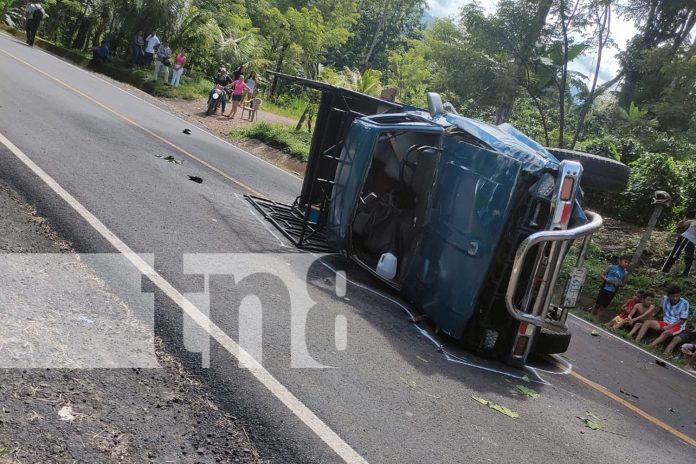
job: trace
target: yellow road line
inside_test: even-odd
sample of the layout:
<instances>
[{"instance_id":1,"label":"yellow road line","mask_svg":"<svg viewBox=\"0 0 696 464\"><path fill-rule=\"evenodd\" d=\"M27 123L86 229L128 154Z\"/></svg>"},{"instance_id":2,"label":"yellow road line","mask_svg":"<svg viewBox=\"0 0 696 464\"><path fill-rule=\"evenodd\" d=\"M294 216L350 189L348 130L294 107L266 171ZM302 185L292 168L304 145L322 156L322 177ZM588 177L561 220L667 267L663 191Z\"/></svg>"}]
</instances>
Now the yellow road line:
<instances>
[{"instance_id":1,"label":"yellow road line","mask_svg":"<svg viewBox=\"0 0 696 464\"><path fill-rule=\"evenodd\" d=\"M651 423L659 427L692 446L696 447L696 439L694 439L639 408L632 403L617 395L605 387L585 377L573 370L568 373L583 383L609 398L617 402L634 413L645 419ZM552 358L549 358L553 364L562 369L566 368Z\"/></svg>"},{"instance_id":2,"label":"yellow road line","mask_svg":"<svg viewBox=\"0 0 696 464\"><path fill-rule=\"evenodd\" d=\"M0 52L30 68L70 90L74 92L112 114L118 117L149 135L208 168L228 180L252 194L256 196L265 197L263 194L241 181L233 177L211 164L188 151L169 141L151 130L146 128L119 112L109 107L65 82L57 78L4 50L0 49Z\"/></svg>"}]
</instances>

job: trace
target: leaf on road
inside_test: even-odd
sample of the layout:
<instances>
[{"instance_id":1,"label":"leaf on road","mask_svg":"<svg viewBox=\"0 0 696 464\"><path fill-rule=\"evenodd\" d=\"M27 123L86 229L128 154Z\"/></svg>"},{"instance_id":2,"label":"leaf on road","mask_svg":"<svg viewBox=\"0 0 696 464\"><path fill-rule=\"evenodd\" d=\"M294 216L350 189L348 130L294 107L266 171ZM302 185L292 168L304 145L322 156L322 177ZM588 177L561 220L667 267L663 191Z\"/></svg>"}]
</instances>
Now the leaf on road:
<instances>
[{"instance_id":1,"label":"leaf on road","mask_svg":"<svg viewBox=\"0 0 696 464\"><path fill-rule=\"evenodd\" d=\"M540 394L534 390L525 386L521 385L516 385L516 389L523 394L534 399L540 397Z\"/></svg>"},{"instance_id":2,"label":"leaf on road","mask_svg":"<svg viewBox=\"0 0 696 464\"><path fill-rule=\"evenodd\" d=\"M518 418L519 414L501 405L492 402L483 398L472 395L472 399L478 402L487 406L492 409L512 418Z\"/></svg>"},{"instance_id":3,"label":"leaf on road","mask_svg":"<svg viewBox=\"0 0 696 464\"><path fill-rule=\"evenodd\" d=\"M587 428L594 430L602 430L604 427L603 421L593 414L588 412L585 416L581 417L577 415L578 419L582 420Z\"/></svg>"},{"instance_id":4,"label":"leaf on road","mask_svg":"<svg viewBox=\"0 0 696 464\"><path fill-rule=\"evenodd\" d=\"M407 385L412 388L416 388L417 385L415 381L403 378L404 377L400 377L401 381L405 383Z\"/></svg>"},{"instance_id":5,"label":"leaf on road","mask_svg":"<svg viewBox=\"0 0 696 464\"><path fill-rule=\"evenodd\" d=\"M166 156L166 157L162 155L154 155L157 157L170 162L174 164L182 164L183 161L177 159L171 155Z\"/></svg>"}]
</instances>

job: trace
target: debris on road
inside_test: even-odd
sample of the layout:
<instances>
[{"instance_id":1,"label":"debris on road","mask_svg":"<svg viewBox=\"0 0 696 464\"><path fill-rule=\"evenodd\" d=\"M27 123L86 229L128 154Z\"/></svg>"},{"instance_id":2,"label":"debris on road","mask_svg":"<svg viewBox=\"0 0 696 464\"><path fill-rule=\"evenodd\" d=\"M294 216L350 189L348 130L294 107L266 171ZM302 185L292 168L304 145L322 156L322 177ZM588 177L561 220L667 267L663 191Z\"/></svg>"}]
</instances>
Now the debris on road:
<instances>
[{"instance_id":1,"label":"debris on road","mask_svg":"<svg viewBox=\"0 0 696 464\"><path fill-rule=\"evenodd\" d=\"M591 335L595 337L598 337L599 336L599 332L595 329L594 328L591 332Z\"/></svg>"},{"instance_id":2,"label":"debris on road","mask_svg":"<svg viewBox=\"0 0 696 464\"><path fill-rule=\"evenodd\" d=\"M88 325L93 323L93 320L89 319L87 316L81 315L79 318L81 322L82 322L86 325Z\"/></svg>"},{"instance_id":3,"label":"debris on road","mask_svg":"<svg viewBox=\"0 0 696 464\"><path fill-rule=\"evenodd\" d=\"M535 399L540 397L540 394L534 390L525 386L521 385L516 385L516 389L521 393L524 395L529 397Z\"/></svg>"},{"instance_id":4,"label":"debris on road","mask_svg":"<svg viewBox=\"0 0 696 464\"><path fill-rule=\"evenodd\" d=\"M60 420L65 421L72 422L76 419L73 413L72 407L68 405L66 405L61 408L58 413Z\"/></svg>"},{"instance_id":5,"label":"debris on road","mask_svg":"<svg viewBox=\"0 0 696 464\"><path fill-rule=\"evenodd\" d=\"M177 159L171 155L166 156L166 157L162 155L154 155L157 157L174 164L181 164L184 162L181 160Z\"/></svg>"},{"instance_id":6,"label":"debris on road","mask_svg":"<svg viewBox=\"0 0 696 464\"><path fill-rule=\"evenodd\" d=\"M584 417L577 416L577 418L584 422L585 426L593 430L600 430L604 429L604 425L602 420L592 413L588 412Z\"/></svg>"},{"instance_id":7,"label":"debris on road","mask_svg":"<svg viewBox=\"0 0 696 464\"><path fill-rule=\"evenodd\" d=\"M187 135L190 135L191 134L191 130L189 128L185 128L182 132Z\"/></svg>"},{"instance_id":8,"label":"debris on road","mask_svg":"<svg viewBox=\"0 0 696 464\"><path fill-rule=\"evenodd\" d=\"M660 366L666 368L667 366L666 362L660 359L655 359L654 363Z\"/></svg>"},{"instance_id":9,"label":"debris on road","mask_svg":"<svg viewBox=\"0 0 696 464\"><path fill-rule=\"evenodd\" d=\"M193 181L194 182L199 183L199 184L203 182L203 179L197 176L193 176L189 175L189 180Z\"/></svg>"},{"instance_id":10,"label":"debris on road","mask_svg":"<svg viewBox=\"0 0 696 464\"><path fill-rule=\"evenodd\" d=\"M519 414L513 411L508 408L483 398L472 395L471 397L476 401L487 406L492 409L512 418L518 418Z\"/></svg>"},{"instance_id":11,"label":"debris on road","mask_svg":"<svg viewBox=\"0 0 696 464\"><path fill-rule=\"evenodd\" d=\"M412 388L416 388L416 382L412 380L406 379L402 377L400 377L400 380L407 385Z\"/></svg>"}]
</instances>

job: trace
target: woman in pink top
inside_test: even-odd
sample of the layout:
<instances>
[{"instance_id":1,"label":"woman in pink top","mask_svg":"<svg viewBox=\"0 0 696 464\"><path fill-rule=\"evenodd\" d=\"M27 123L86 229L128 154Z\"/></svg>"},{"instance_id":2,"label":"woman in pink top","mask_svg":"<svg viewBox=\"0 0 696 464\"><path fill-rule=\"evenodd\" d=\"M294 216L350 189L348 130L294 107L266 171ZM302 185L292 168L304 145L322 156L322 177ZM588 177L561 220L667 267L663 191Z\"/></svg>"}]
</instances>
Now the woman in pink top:
<instances>
[{"instance_id":1,"label":"woman in pink top","mask_svg":"<svg viewBox=\"0 0 696 464\"><path fill-rule=\"evenodd\" d=\"M240 74L239 78L232 83L233 88L232 99L232 109L228 118L233 118L242 99L245 90L249 90L251 88L244 82L244 76Z\"/></svg>"},{"instance_id":2,"label":"woman in pink top","mask_svg":"<svg viewBox=\"0 0 696 464\"><path fill-rule=\"evenodd\" d=\"M183 50L179 50L179 51L175 58L173 76L171 81L171 85L175 87L179 87L179 82L184 70L184 68L186 61L186 57Z\"/></svg>"}]
</instances>

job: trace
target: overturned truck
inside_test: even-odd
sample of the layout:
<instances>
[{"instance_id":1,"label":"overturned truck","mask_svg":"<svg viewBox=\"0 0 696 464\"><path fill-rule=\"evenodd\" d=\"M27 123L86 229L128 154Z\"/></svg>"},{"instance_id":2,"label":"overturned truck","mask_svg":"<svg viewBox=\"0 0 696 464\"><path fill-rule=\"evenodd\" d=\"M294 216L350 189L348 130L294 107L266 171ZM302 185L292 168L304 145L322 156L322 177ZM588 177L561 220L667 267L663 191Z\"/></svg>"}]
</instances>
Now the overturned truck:
<instances>
[{"instance_id":1,"label":"overturned truck","mask_svg":"<svg viewBox=\"0 0 696 464\"><path fill-rule=\"evenodd\" d=\"M433 320L439 329L480 355L500 358L513 365L523 365L531 353L546 354L566 351L571 337L566 320L569 308L556 290L563 262L571 246L578 246L578 260L582 261L593 233L603 225L601 216L583 209L583 187L605 190L622 190L628 181L628 167L615 161L574 151L546 149L508 124L495 126L460 116L435 93L428 94L428 111L390 102L318 82L276 73L276 77L322 91L322 95L306 173L300 195L292 205L251 196L247 199L297 247L342 254L392 289Z\"/></svg>"}]
</instances>

